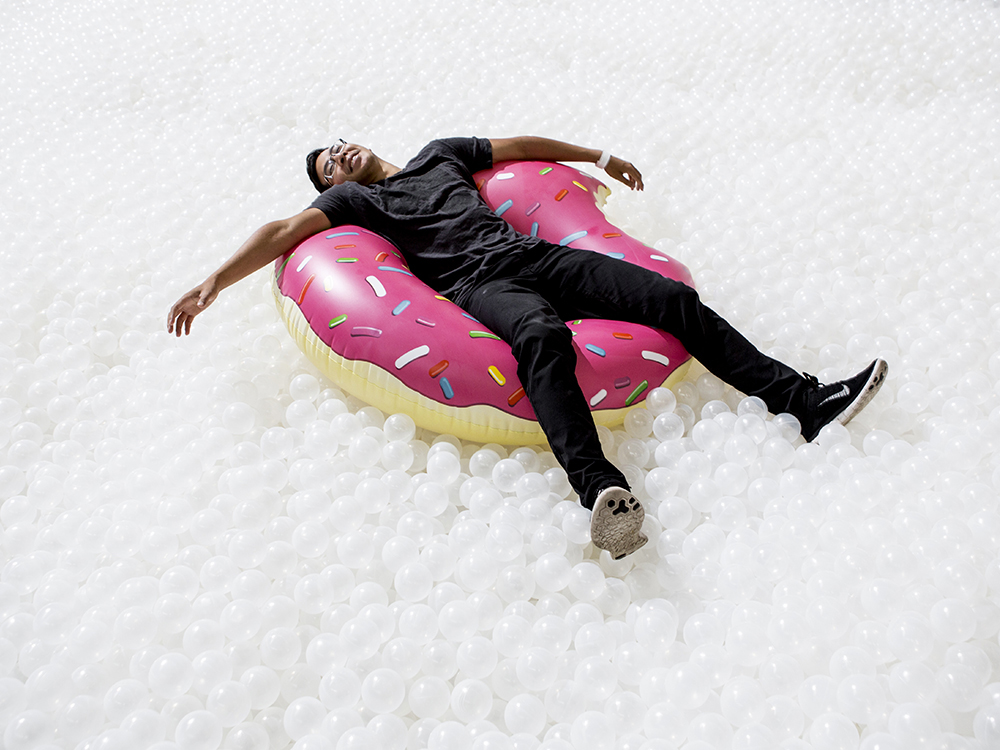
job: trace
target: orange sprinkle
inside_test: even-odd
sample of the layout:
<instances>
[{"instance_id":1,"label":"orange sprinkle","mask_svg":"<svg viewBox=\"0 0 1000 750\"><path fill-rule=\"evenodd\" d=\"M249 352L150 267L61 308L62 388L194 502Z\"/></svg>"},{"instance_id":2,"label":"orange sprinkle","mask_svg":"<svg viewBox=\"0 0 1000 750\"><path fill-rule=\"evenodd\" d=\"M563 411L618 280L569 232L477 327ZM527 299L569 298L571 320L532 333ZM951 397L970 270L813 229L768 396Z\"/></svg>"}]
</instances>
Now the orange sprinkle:
<instances>
[{"instance_id":1,"label":"orange sprinkle","mask_svg":"<svg viewBox=\"0 0 1000 750\"><path fill-rule=\"evenodd\" d=\"M563 189L557 193L555 197L556 202L557 201L561 201L568 193L567 189Z\"/></svg>"},{"instance_id":2,"label":"orange sprinkle","mask_svg":"<svg viewBox=\"0 0 1000 750\"><path fill-rule=\"evenodd\" d=\"M477 190L481 191L485 183L485 180L481 180L476 184Z\"/></svg>"},{"instance_id":3,"label":"orange sprinkle","mask_svg":"<svg viewBox=\"0 0 1000 750\"><path fill-rule=\"evenodd\" d=\"M297 304L301 306L307 291L315 279L315 275L311 275L308 279L303 288L298 299Z\"/></svg>"},{"instance_id":4,"label":"orange sprinkle","mask_svg":"<svg viewBox=\"0 0 1000 750\"><path fill-rule=\"evenodd\" d=\"M388 252L383 251L378 254L377 254L375 258L375 262L381 262L385 260L388 256Z\"/></svg>"},{"instance_id":5,"label":"orange sprinkle","mask_svg":"<svg viewBox=\"0 0 1000 750\"><path fill-rule=\"evenodd\" d=\"M345 244L341 245L338 245L333 248L338 250L340 249L353 248L357 246L354 244Z\"/></svg>"},{"instance_id":6,"label":"orange sprinkle","mask_svg":"<svg viewBox=\"0 0 1000 750\"><path fill-rule=\"evenodd\" d=\"M435 378L449 366L449 362L446 360L442 360L429 369L429 375L433 378Z\"/></svg>"},{"instance_id":7,"label":"orange sprinkle","mask_svg":"<svg viewBox=\"0 0 1000 750\"><path fill-rule=\"evenodd\" d=\"M509 406L513 406L521 400L525 395L523 387L520 387L509 396L507 400Z\"/></svg>"},{"instance_id":8,"label":"orange sprinkle","mask_svg":"<svg viewBox=\"0 0 1000 750\"><path fill-rule=\"evenodd\" d=\"M623 236L619 233L606 233L602 235L605 238L617 238Z\"/></svg>"},{"instance_id":9,"label":"orange sprinkle","mask_svg":"<svg viewBox=\"0 0 1000 750\"><path fill-rule=\"evenodd\" d=\"M627 333L613 332L613 337L617 339L628 340L633 340L633 336L631 334Z\"/></svg>"}]
</instances>

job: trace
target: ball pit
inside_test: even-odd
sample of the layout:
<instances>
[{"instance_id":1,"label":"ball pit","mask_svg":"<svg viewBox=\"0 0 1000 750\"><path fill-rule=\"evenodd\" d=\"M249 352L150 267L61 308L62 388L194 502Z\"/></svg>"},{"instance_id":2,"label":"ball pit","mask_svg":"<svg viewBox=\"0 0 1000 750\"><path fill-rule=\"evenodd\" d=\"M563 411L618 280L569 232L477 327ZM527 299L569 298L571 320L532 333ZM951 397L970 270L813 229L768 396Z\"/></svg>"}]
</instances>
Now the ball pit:
<instances>
[{"instance_id":1,"label":"ball pit","mask_svg":"<svg viewBox=\"0 0 1000 750\"><path fill-rule=\"evenodd\" d=\"M10 750L154 748L529 750L748 747L994 747L1000 735L1000 559L1000 372L998 19L992 2L736 0L721 15L712 4L630 5L376 0L330 20L297 3L139 3L104 5L4 4L4 78L0 354L0 735ZM586 538L576 500L546 449L464 441L418 428L407 415L382 412L338 390L303 358L275 313L265 273L225 291L180 342L162 330L168 304L215 267L253 227L307 205L302 154L341 135L399 162L435 136L537 133L615 151L642 169L646 191L609 197L608 220L690 267L702 297L765 350L829 382L882 355L893 373L877 399L849 425L801 445L793 422L697 373L673 389L655 390L620 428L599 430L606 453L619 463L647 507L648 547L619 562L597 554Z\"/></svg>"}]
</instances>

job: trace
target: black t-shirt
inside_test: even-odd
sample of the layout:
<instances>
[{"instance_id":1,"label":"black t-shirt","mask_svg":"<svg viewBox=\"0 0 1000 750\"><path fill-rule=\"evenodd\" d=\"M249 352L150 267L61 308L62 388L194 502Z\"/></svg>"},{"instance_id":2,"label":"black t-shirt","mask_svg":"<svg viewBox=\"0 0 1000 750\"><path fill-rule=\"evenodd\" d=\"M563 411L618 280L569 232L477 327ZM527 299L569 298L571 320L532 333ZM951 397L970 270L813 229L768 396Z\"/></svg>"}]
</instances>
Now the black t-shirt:
<instances>
[{"instance_id":1,"label":"black t-shirt","mask_svg":"<svg viewBox=\"0 0 1000 750\"><path fill-rule=\"evenodd\" d=\"M368 186L348 182L332 187L316 198L311 207L322 210L333 226L356 224L384 236L402 252L414 274L441 294L454 300L461 292L493 277L501 270L523 263L522 251L538 246L542 241L519 233L487 206L476 188L473 173L493 167L492 148L489 140L477 138L449 138L430 142L398 173Z\"/></svg>"}]
</instances>

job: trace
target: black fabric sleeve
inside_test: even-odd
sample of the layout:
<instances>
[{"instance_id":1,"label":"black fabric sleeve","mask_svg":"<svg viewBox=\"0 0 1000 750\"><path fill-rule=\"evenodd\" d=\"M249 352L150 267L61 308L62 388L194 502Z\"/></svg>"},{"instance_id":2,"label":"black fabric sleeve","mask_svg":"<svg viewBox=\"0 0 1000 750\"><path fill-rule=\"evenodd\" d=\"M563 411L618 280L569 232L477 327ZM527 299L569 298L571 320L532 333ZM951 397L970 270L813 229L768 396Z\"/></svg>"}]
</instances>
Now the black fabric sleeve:
<instances>
[{"instance_id":1,"label":"black fabric sleeve","mask_svg":"<svg viewBox=\"0 0 1000 750\"><path fill-rule=\"evenodd\" d=\"M470 138L452 138L442 139L438 142L448 148L468 169L472 173L482 170L491 168L493 164L492 145L488 139L474 137Z\"/></svg>"},{"instance_id":2,"label":"black fabric sleeve","mask_svg":"<svg viewBox=\"0 0 1000 750\"><path fill-rule=\"evenodd\" d=\"M354 223L350 217L354 214L350 210L350 202L346 193L346 184L331 187L319 195L311 204L309 208L316 208L322 211L330 221L333 228L345 224Z\"/></svg>"}]
</instances>

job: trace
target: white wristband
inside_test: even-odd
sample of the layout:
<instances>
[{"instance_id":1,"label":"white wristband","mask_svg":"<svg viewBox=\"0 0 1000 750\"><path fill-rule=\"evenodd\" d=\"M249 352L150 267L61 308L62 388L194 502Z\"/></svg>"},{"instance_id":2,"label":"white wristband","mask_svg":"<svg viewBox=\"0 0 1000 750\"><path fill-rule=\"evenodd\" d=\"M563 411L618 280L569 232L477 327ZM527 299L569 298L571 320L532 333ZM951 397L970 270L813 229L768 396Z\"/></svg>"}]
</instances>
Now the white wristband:
<instances>
[{"instance_id":1,"label":"white wristband","mask_svg":"<svg viewBox=\"0 0 1000 750\"><path fill-rule=\"evenodd\" d=\"M610 161L611 155L610 151L604 150L601 154L600 158L596 161L596 166L601 169L605 169Z\"/></svg>"}]
</instances>

